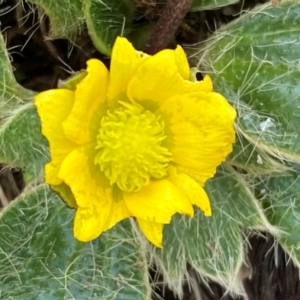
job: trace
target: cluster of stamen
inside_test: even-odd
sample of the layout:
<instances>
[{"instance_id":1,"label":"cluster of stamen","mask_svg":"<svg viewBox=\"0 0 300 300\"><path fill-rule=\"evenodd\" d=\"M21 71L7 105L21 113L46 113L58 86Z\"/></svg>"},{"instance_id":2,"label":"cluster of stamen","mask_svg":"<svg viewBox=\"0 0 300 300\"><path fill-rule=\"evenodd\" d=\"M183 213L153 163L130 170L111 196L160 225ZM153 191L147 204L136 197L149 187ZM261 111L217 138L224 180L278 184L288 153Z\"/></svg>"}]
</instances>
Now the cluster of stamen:
<instances>
[{"instance_id":1,"label":"cluster of stamen","mask_svg":"<svg viewBox=\"0 0 300 300\"><path fill-rule=\"evenodd\" d=\"M126 191L138 191L144 186L148 185L151 179L160 179L166 176L166 172L167 166L171 159L171 154L166 148L161 145L166 136L164 132L164 123L160 117L149 111L137 105L121 102L121 106L108 114L102 118L97 138L97 144L96 149L99 150L95 158L94 162L99 165L101 170L110 181L110 185L116 183L121 190Z\"/></svg>"}]
</instances>

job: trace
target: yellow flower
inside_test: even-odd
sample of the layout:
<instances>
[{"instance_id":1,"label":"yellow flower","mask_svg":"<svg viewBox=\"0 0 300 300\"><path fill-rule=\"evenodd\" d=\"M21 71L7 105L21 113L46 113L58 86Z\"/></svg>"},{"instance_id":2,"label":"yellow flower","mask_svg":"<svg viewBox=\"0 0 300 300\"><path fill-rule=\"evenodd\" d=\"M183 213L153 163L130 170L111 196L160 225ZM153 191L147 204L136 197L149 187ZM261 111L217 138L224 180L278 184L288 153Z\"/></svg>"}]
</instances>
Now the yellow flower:
<instances>
[{"instance_id":1,"label":"yellow flower","mask_svg":"<svg viewBox=\"0 0 300 300\"><path fill-rule=\"evenodd\" d=\"M86 75L72 90L65 88L46 91L37 95L35 101L42 124L42 131L49 142L51 161L45 166L45 180L55 190L73 207L77 209L74 222L74 235L78 240L87 241L94 239L123 219L130 217L135 217L143 233L155 246L162 247L163 225L170 223L172 217L176 212L193 217L194 213L193 205L198 206L207 217L211 215L210 202L203 188L205 181L213 176L218 166L232 150L232 144L235 139L233 124L235 117L235 111L221 95L212 91L212 81L207 75L202 82L191 81L189 66L183 49L179 46L174 50L164 50L151 57L137 50L124 38L117 38L112 53L110 72L99 60L89 59Z\"/></svg>"}]
</instances>

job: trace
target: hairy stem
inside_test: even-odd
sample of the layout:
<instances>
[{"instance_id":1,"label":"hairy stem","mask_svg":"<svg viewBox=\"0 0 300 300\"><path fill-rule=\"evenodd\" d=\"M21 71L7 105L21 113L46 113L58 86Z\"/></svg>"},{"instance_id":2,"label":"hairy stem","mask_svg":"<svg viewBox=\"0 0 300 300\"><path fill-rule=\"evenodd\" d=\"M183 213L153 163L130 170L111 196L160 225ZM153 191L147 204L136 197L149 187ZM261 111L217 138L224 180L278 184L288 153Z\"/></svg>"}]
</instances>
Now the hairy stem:
<instances>
[{"instance_id":1,"label":"hairy stem","mask_svg":"<svg viewBox=\"0 0 300 300\"><path fill-rule=\"evenodd\" d=\"M180 25L183 19L189 10L194 0L169 0L167 4L162 11L161 17L159 19L151 35L148 43L146 46L145 52L150 54L154 54L168 46L170 41L174 35L176 31Z\"/></svg>"}]
</instances>

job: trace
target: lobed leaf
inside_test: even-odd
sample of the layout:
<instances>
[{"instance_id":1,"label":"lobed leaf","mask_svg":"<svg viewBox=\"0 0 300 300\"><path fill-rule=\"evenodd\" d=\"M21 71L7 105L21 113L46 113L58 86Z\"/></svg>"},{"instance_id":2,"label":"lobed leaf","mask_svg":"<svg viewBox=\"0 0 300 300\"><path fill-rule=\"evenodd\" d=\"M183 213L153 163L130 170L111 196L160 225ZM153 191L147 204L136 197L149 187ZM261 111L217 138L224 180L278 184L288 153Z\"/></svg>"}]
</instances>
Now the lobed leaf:
<instances>
[{"instance_id":1,"label":"lobed leaf","mask_svg":"<svg viewBox=\"0 0 300 300\"><path fill-rule=\"evenodd\" d=\"M49 159L48 144L41 132L40 121L35 108L31 103L20 107L0 128L0 161L15 167L24 168L25 176L26 181L30 181L40 176L44 165Z\"/></svg>"},{"instance_id":2,"label":"lobed leaf","mask_svg":"<svg viewBox=\"0 0 300 300\"><path fill-rule=\"evenodd\" d=\"M236 277L244 258L242 230L248 228L264 229L270 231L274 231L266 219L261 208L250 190L241 176L232 169L223 169L221 168L215 177L207 182L206 189L212 204L212 217L204 217L201 211L196 210L196 215L191 219L177 215L173 219L171 225L165 227L164 234L164 243L165 247L161 250L156 251L156 255L158 263L165 272L165 277L183 278L187 263L194 267L202 276L205 275L220 283L226 285L228 289L237 291L236 282ZM179 285L174 284L173 288L179 294L181 293Z\"/></svg>"},{"instance_id":3,"label":"lobed leaf","mask_svg":"<svg viewBox=\"0 0 300 300\"><path fill-rule=\"evenodd\" d=\"M263 174L278 173L285 171L289 168L263 151L263 149L259 149L256 145L250 142L244 137L240 134L238 136L233 148L233 150L228 157L227 160L230 164L238 168L242 169L248 173L255 175Z\"/></svg>"},{"instance_id":4,"label":"lobed leaf","mask_svg":"<svg viewBox=\"0 0 300 300\"><path fill-rule=\"evenodd\" d=\"M296 264L300 267L300 241L299 237L300 217L300 169L299 165L294 165L294 168L288 172L271 176L265 176L261 177L256 188L258 197L261 198L266 211L266 215L270 223L282 230L282 232L278 240L283 247L290 255Z\"/></svg>"},{"instance_id":5,"label":"lobed leaf","mask_svg":"<svg viewBox=\"0 0 300 300\"><path fill-rule=\"evenodd\" d=\"M29 191L6 207L0 216L0 279L1 283L0 292L3 299L59 300L64 299L97 300L125 300L129 299L136 300L149 299L149 285L147 275L147 267L136 240L131 231L129 221L124 221L104 234L98 239L88 243L77 242L74 238L72 232L72 222L74 211L66 207L60 199L47 187L42 185Z\"/></svg>"},{"instance_id":6,"label":"lobed leaf","mask_svg":"<svg viewBox=\"0 0 300 300\"><path fill-rule=\"evenodd\" d=\"M60 38L65 37L73 39L80 28L84 21L83 6L83 0L65 0L61 1L51 0L26 0L41 7L45 10L40 12L42 19L45 13L49 18L51 27L50 32L51 38Z\"/></svg>"},{"instance_id":7,"label":"lobed leaf","mask_svg":"<svg viewBox=\"0 0 300 300\"><path fill-rule=\"evenodd\" d=\"M238 132L257 148L277 158L300 162L300 136L298 132L300 121L300 100L299 96L300 82L300 74L298 64L300 57L299 49L300 39L300 3L294 0L280 2L275 8L270 3L257 8L218 31L208 43L202 45L200 51L195 56L202 57L197 64L212 76L217 90L224 94L238 110Z\"/></svg>"},{"instance_id":8,"label":"lobed leaf","mask_svg":"<svg viewBox=\"0 0 300 300\"><path fill-rule=\"evenodd\" d=\"M14 76L6 48L6 46L2 34L0 34L0 120L6 116L13 109L17 107L23 102L29 99L27 99L32 93L21 87L16 81Z\"/></svg>"},{"instance_id":9,"label":"lobed leaf","mask_svg":"<svg viewBox=\"0 0 300 300\"><path fill-rule=\"evenodd\" d=\"M130 32L133 26L132 22L133 20L134 4L132 0L85 0L85 16L90 36L98 50L104 54L110 56L111 51L115 40L117 36L127 36Z\"/></svg>"}]
</instances>

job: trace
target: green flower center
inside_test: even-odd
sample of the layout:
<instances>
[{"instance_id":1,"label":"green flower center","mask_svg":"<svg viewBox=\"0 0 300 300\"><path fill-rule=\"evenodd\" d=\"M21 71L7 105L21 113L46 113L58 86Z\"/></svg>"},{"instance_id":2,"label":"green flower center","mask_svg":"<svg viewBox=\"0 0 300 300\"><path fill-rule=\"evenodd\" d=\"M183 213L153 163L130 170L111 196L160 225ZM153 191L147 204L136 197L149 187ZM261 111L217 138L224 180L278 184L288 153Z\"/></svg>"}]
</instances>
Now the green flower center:
<instances>
[{"instance_id":1,"label":"green flower center","mask_svg":"<svg viewBox=\"0 0 300 300\"><path fill-rule=\"evenodd\" d=\"M164 123L159 116L136 105L120 102L123 106L109 113L102 118L100 128L97 137L97 144L96 149L99 149L94 162L99 165L101 170L110 181L110 185L116 183L121 190L126 191L137 191L148 184L151 179L160 179L166 176L166 172L167 166L171 159L171 153L165 148L161 146L161 142L166 138L164 131Z\"/></svg>"}]
</instances>

